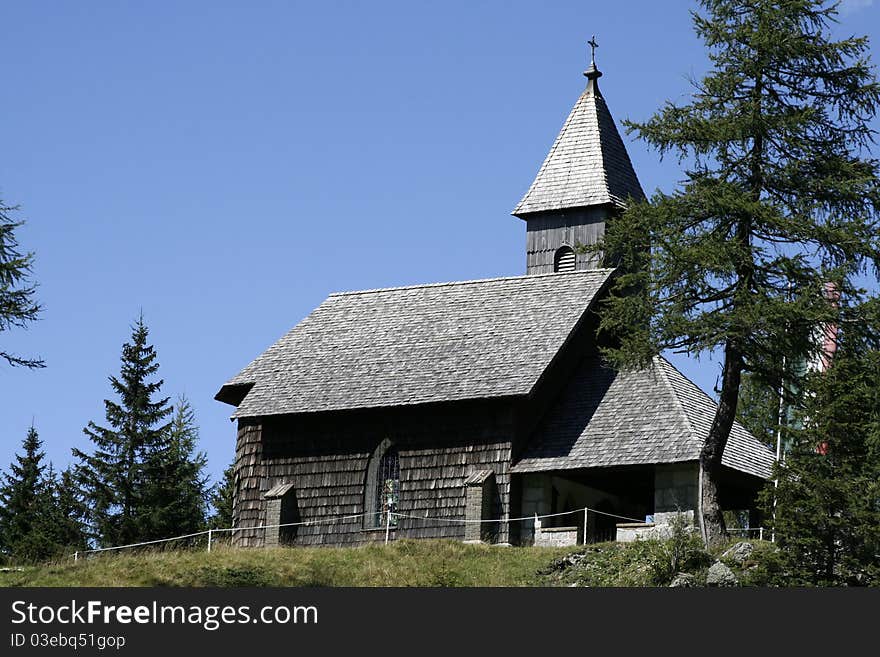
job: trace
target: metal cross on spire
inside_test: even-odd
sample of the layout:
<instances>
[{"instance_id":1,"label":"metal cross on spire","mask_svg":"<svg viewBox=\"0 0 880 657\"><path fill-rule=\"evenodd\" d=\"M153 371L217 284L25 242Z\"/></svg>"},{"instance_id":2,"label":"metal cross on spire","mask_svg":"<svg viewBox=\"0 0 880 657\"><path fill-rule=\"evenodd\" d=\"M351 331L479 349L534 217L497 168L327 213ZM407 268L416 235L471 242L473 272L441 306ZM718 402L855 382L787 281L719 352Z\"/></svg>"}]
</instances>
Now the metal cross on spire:
<instances>
[{"instance_id":1,"label":"metal cross on spire","mask_svg":"<svg viewBox=\"0 0 880 657\"><path fill-rule=\"evenodd\" d=\"M595 67L595 52L599 45L596 41L594 34L588 42L588 46L589 44L591 48L591 65Z\"/></svg>"},{"instance_id":2,"label":"metal cross on spire","mask_svg":"<svg viewBox=\"0 0 880 657\"><path fill-rule=\"evenodd\" d=\"M589 68L583 73L588 79L592 83L603 75L596 67L595 62L595 52L599 45L596 40L595 35L592 35L592 38L587 42L591 49L591 62Z\"/></svg>"}]
</instances>

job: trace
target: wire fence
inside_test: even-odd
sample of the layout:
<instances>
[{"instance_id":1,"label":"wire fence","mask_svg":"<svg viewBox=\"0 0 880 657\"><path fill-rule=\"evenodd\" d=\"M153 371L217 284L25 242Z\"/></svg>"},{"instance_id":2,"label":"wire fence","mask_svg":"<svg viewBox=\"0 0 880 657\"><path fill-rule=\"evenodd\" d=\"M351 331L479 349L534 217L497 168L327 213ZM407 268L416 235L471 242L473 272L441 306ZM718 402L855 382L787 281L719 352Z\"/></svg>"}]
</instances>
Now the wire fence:
<instances>
[{"instance_id":1,"label":"wire fence","mask_svg":"<svg viewBox=\"0 0 880 657\"><path fill-rule=\"evenodd\" d=\"M384 529L384 543L389 542L401 519L428 523L462 525L498 525L532 521L539 528L545 519L557 520L569 515L576 519L583 531L583 541L586 542L590 514L603 517L622 520L631 523L650 524L648 518L634 518L587 507L574 510L547 514L495 519L468 519L409 514L394 512L374 512L327 517L297 522L270 524L246 527L214 528L177 536L106 547L98 547L74 552L68 556L75 561L98 554L146 548L153 549L197 549L209 552L221 545L232 545L237 532L242 534L277 529L320 526L377 516L385 522L376 524L375 529ZM764 536L764 527L754 528L733 528L728 531L733 536L748 538L752 534L757 534L760 541Z\"/></svg>"},{"instance_id":2,"label":"wire fence","mask_svg":"<svg viewBox=\"0 0 880 657\"><path fill-rule=\"evenodd\" d=\"M765 531L765 527L757 527L753 528L749 527L744 528L740 527L732 527L727 529L729 535L733 537L744 538L749 538L756 537L760 540L764 540Z\"/></svg>"}]
</instances>

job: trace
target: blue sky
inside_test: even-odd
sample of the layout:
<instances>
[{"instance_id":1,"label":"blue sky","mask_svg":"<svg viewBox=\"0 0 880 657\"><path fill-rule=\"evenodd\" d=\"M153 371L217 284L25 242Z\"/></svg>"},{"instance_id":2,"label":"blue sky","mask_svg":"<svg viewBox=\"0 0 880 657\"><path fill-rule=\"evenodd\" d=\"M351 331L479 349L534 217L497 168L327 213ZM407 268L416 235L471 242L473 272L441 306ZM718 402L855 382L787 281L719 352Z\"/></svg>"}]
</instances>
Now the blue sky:
<instances>
[{"instance_id":1,"label":"blue sky","mask_svg":"<svg viewBox=\"0 0 880 657\"><path fill-rule=\"evenodd\" d=\"M33 420L55 465L67 465L71 447L90 448L81 430L91 419L103 423L103 400L111 395L107 377L118 372L120 349L141 309L151 330L168 396L186 393L196 410L212 476L230 462L234 447L233 409L212 399L220 385L335 291L524 273L524 224L508 214L527 188L582 87L589 36L598 35L602 90L616 119L645 119L667 99L683 99L689 91L687 77L705 70L705 51L691 31L687 2L409 2L6 2L0 12L5 29L0 48L4 100L0 136L0 197L21 207L20 245L37 253L34 273L45 312L29 330L0 333L4 348L47 360L46 370L0 369L2 424L0 467L5 469ZM645 189L670 189L682 174L677 166L627 138L630 154ZM839 34L869 34L877 62L880 10L870 0L846 2ZM678 360L674 361L707 391L716 383L717 363Z\"/></svg>"}]
</instances>

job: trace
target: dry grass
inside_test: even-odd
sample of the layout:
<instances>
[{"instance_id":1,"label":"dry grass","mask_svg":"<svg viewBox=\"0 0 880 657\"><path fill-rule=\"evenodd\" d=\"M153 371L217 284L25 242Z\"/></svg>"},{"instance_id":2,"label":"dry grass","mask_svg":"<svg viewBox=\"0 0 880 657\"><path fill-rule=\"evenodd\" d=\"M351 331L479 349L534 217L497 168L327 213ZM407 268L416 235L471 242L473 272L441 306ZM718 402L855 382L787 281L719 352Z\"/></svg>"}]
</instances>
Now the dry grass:
<instances>
[{"instance_id":1,"label":"dry grass","mask_svg":"<svg viewBox=\"0 0 880 657\"><path fill-rule=\"evenodd\" d=\"M100 555L74 562L28 566L22 569L0 572L0 586L42 586L65 587L88 586L346 586L528 586L542 584L537 572L574 549L518 548L465 544L454 541L413 541L401 540L388 545L378 545L355 548L322 548L234 549L222 546L209 553L202 551L153 551L136 553Z\"/></svg>"}]
</instances>

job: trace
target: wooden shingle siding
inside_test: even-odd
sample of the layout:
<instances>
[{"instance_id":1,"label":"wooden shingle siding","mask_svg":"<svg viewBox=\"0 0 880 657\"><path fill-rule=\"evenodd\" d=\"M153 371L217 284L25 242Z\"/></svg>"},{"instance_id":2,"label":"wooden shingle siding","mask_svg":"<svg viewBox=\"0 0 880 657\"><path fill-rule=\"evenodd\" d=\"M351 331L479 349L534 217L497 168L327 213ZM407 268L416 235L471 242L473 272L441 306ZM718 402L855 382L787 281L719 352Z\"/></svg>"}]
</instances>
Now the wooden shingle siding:
<instances>
[{"instance_id":1,"label":"wooden shingle siding","mask_svg":"<svg viewBox=\"0 0 880 657\"><path fill-rule=\"evenodd\" d=\"M282 483L293 483L300 520L310 521L363 513L365 501L366 472L370 456L381 441L389 437L400 455L400 491L398 513L462 521L466 516L466 478L477 470L492 470L495 474L490 517L503 519L509 512L510 463L514 413L508 401L488 401L439 405L418 409L402 409L301 415L263 418L259 467L250 463L248 472L262 471L266 490ZM384 529L370 529L362 517L342 521L298 527L292 542L296 545L356 545L384 539ZM462 523L402 518L391 534L397 538L465 538L465 527ZM264 524L264 514L254 507L265 503L253 496L259 487L250 482L249 493L237 501L242 526ZM244 449L253 435L242 426L239 443ZM507 527L502 525L492 536L498 541L507 541ZM260 540L249 538L240 545L261 545ZM252 455L257 453L251 445L246 451Z\"/></svg>"},{"instance_id":2,"label":"wooden shingle siding","mask_svg":"<svg viewBox=\"0 0 880 657\"><path fill-rule=\"evenodd\" d=\"M261 425L252 419L239 420L234 470L236 482L233 503L233 526L245 528L264 524L263 491L268 489L264 475L261 438L262 434ZM237 531L232 534L232 545L243 547L263 544L262 530L254 531Z\"/></svg>"},{"instance_id":3,"label":"wooden shingle siding","mask_svg":"<svg viewBox=\"0 0 880 657\"><path fill-rule=\"evenodd\" d=\"M598 243L604 237L606 222L610 219L613 207L609 205L589 207L536 215L528 218L526 238L527 266L527 275L545 274L554 272L555 257L559 248L563 246L578 247ZM576 252L576 270L596 269L600 264L596 256L589 254Z\"/></svg>"}]
</instances>

